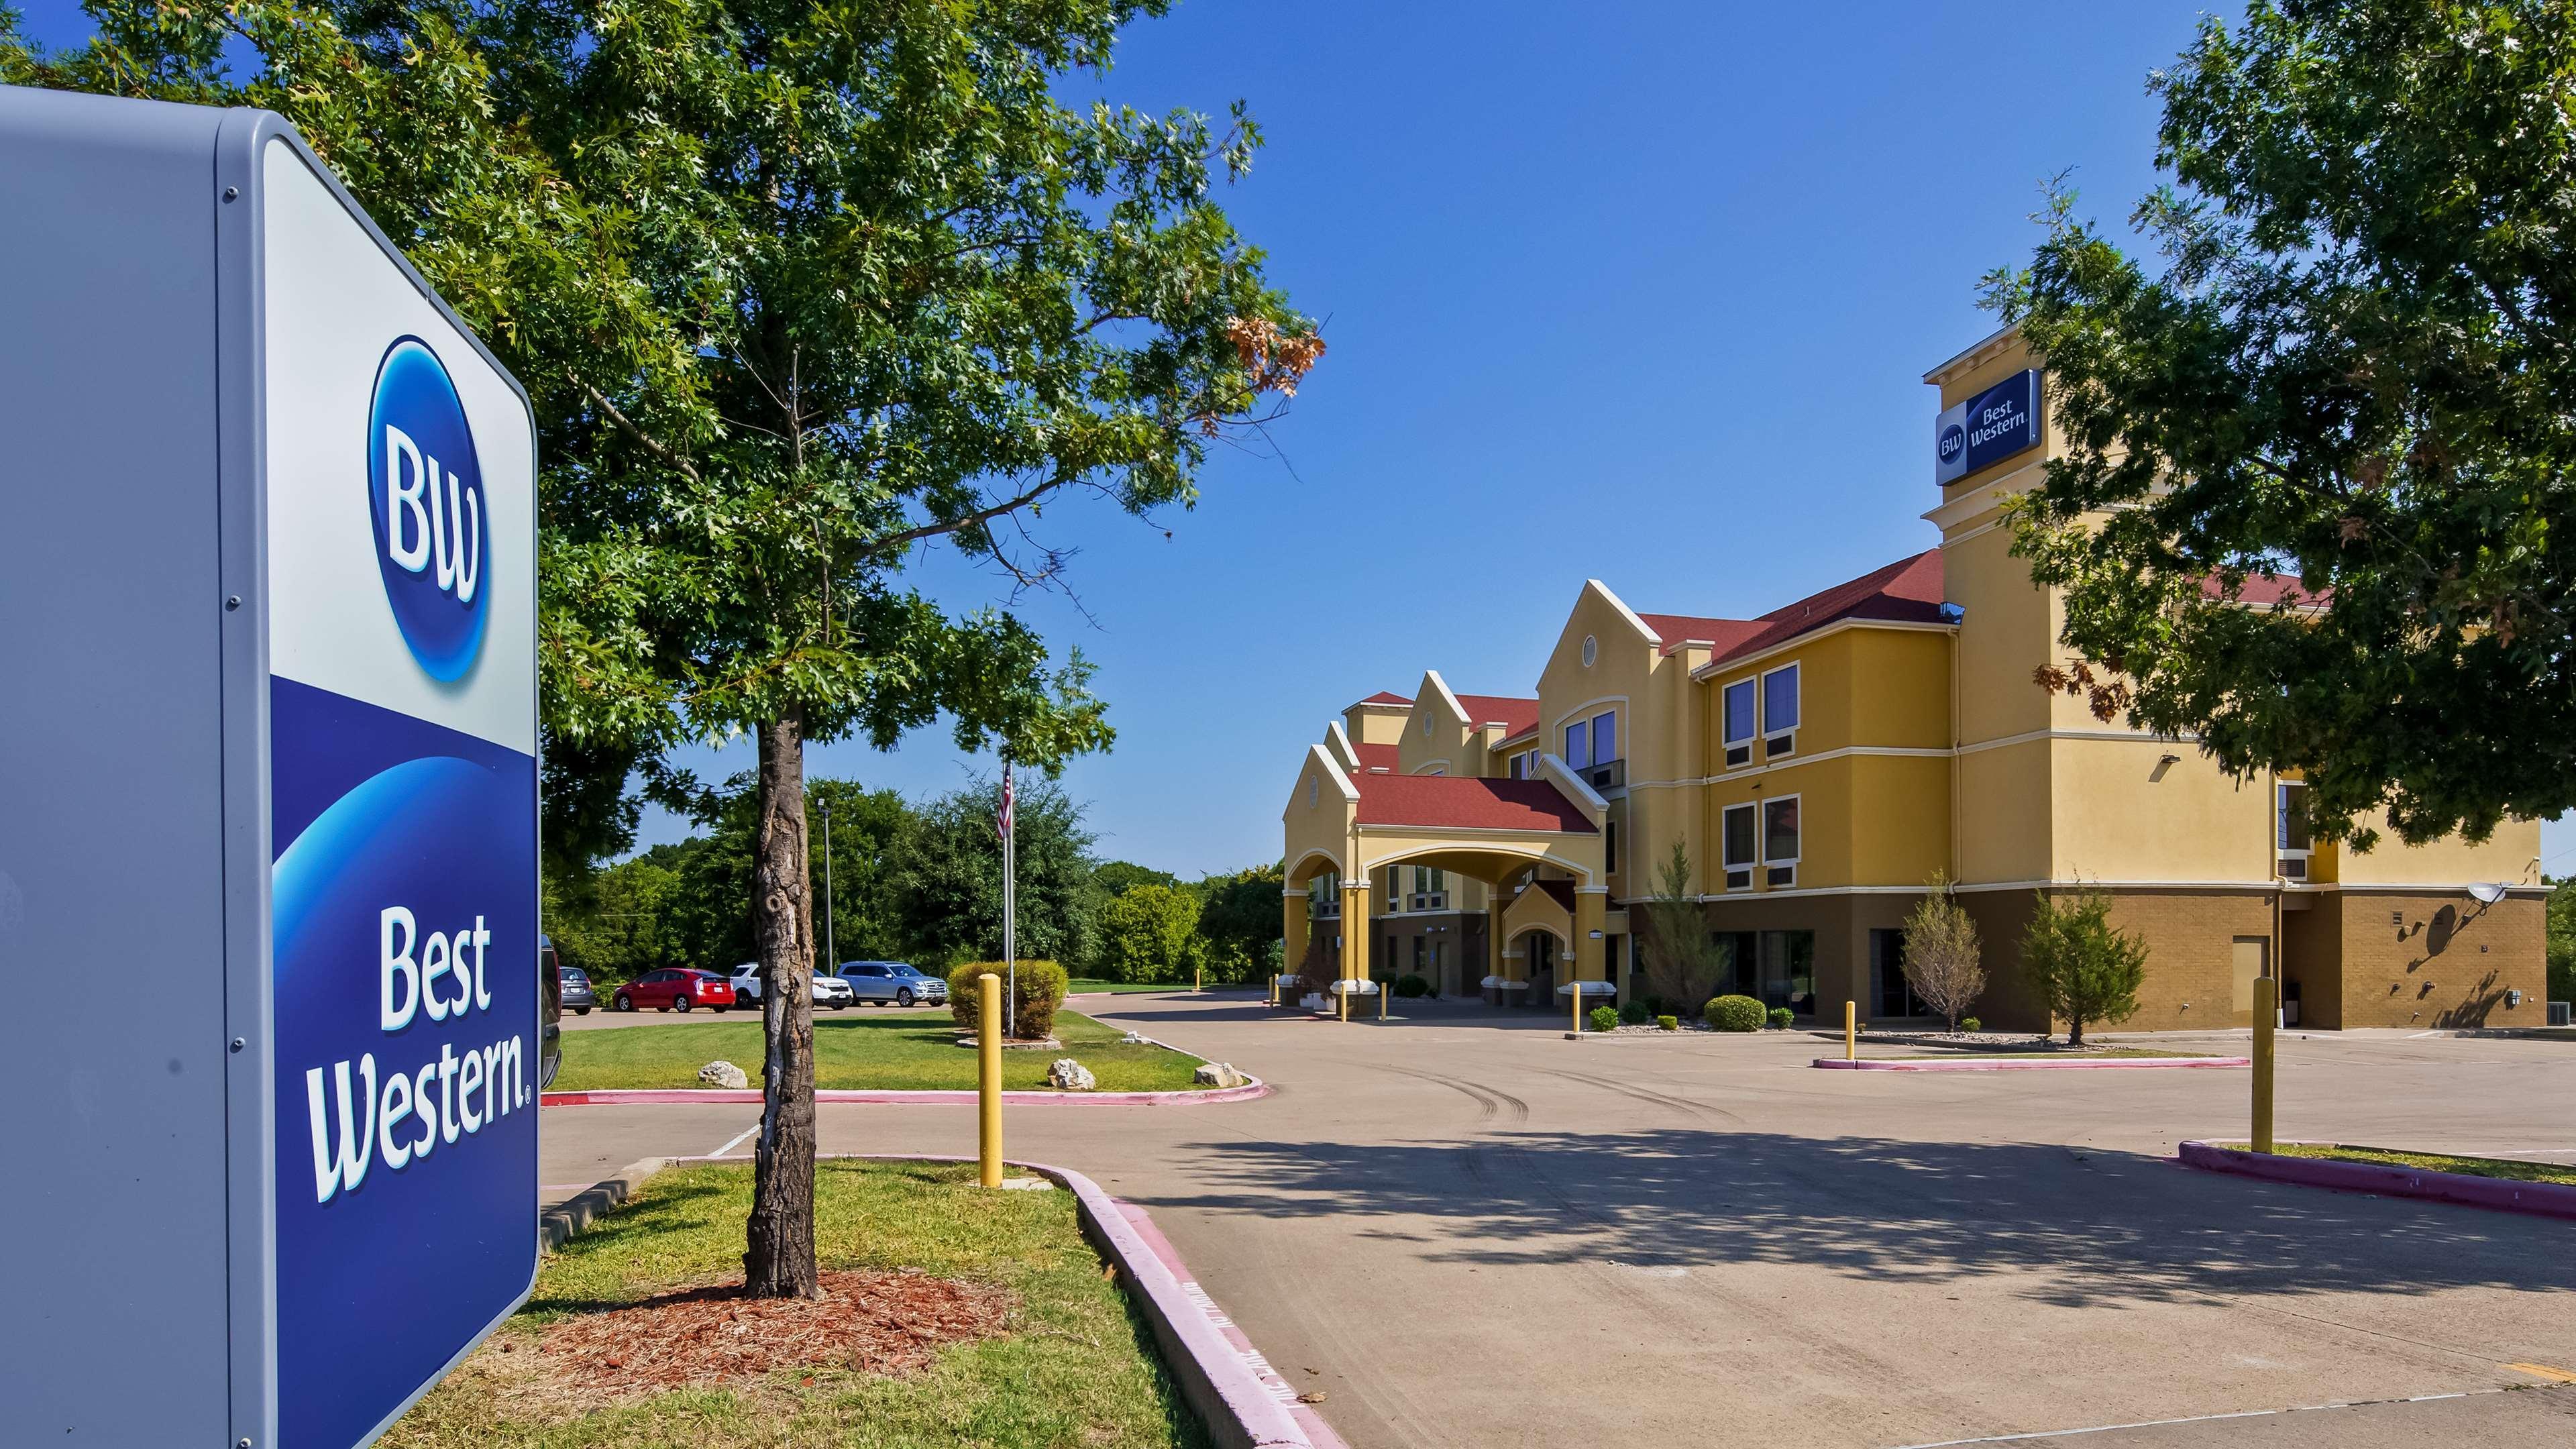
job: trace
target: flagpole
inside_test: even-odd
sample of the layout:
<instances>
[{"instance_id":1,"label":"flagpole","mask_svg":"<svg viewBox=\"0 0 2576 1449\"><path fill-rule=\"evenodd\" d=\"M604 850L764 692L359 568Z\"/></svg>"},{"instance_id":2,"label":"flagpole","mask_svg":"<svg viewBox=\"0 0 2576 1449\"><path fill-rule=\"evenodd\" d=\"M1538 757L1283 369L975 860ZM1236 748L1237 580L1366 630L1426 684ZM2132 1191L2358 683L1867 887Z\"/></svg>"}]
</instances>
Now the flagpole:
<instances>
[{"instance_id":1,"label":"flagpole","mask_svg":"<svg viewBox=\"0 0 2576 1449\"><path fill-rule=\"evenodd\" d=\"M1010 761L1006 757L1003 793L1003 907L1004 951L1007 977L1004 1001L1006 1014L1005 1037L1015 1035L1016 981L1015 830L1015 805Z\"/></svg>"},{"instance_id":2,"label":"flagpole","mask_svg":"<svg viewBox=\"0 0 2576 1449\"><path fill-rule=\"evenodd\" d=\"M820 974L838 976L838 965L833 935L833 904L831 834L828 796L819 801L822 818L825 850L826 882L825 928L826 932L826 966Z\"/></svg>"}]
</instances>

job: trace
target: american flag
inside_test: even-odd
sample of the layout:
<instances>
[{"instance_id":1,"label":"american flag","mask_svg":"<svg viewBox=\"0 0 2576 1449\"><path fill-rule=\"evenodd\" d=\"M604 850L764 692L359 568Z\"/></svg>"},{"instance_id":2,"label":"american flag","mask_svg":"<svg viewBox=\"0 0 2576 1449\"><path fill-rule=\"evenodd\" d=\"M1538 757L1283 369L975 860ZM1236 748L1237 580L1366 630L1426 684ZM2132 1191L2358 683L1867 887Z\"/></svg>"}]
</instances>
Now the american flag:
<instances>
[{"instance_id":1,"label":"american flag","mask_svg":"<svg viewBox=\"0 0 2576 1449\"><path fill-rule=\"evenodd\" d=\"M1012 833L1015 795L1012 772L1009 764L1006 760L997 821L999 834L1006 838Z\"/></svg>"}]
</instances>

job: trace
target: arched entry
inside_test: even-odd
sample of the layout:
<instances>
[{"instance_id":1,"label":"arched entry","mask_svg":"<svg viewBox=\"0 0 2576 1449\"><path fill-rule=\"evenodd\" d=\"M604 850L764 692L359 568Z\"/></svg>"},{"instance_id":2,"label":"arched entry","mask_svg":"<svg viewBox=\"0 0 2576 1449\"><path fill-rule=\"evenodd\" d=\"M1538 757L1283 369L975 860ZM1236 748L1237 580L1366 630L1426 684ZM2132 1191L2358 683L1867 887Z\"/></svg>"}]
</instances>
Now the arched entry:
<instances>
[{"instance_id":1,"label":"arched entry","mask_svg":"<svg viewBox=\"0 0 2576 1449\"><path fill-rule=\"evenodd\" d=\"M1542 930L1530 930L1521 936L1518 943L1526 973L1524 977L1530 984L1526 990L1516 994L1517 1001L1506 1003L1528 1006L1547 1006L1552 1000L1565 963L1561 942L1552 934Z\"/></svg>"}]
</instances>

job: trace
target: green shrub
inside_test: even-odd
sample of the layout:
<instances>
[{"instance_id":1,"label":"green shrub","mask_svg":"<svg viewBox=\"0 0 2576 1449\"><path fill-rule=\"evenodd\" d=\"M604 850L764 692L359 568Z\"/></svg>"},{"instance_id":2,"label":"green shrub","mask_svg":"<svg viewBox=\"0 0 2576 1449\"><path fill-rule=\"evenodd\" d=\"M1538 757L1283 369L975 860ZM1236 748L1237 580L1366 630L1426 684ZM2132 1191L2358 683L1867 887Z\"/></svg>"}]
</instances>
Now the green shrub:
<instances>
[{"instance_id":1,"label":"green shrub","mask_svg":"<svg viewBox=\"0 0 2576 1449\"><path fill-rule=\"evenodd\" d=\"M1429 995L1431 990L1429 981L1419 974L1407 973L1396 978L1393 991L1400 998L1413 999Z\"/></svg>"},{"instance_id":2,"label":"green shrub","mask_svg":"<svg viewBox=\"0 0 2576 1449\"><path fill-rule=\"evenodd\" d=\"M1037 1040L1051 1036L1054 1015L1062 1003L1069 985L1065 970L1052 960L1024 960L1017 963L1014 1032L1014 1039ZM1003 962L974 962L954 967L948 974L952 1020L963 1030L974 1031L979 1026L980 996L979 976L987 972L1009 979Z\"/></svg>"},{"instance_id":3,"label":"green shrub","mask_svg":"<svg viewBox=\"0 0 2576 1449\"><path fill-rule=\"evenodd\" d=\"M1982 1030L1982 1023L1980 1018L1973 1016L1967 1016L1960 1019L1960 1027L1964 1032L1974 1033Z\"/></svg>"},{"instance_id":4,"label":"green shrub","mask_svg":"<svg viewBox=\"0 0 2576 1449\"><path fill-rule=\"evenodd\" d=\"M1703 1018L1712 1029L1727 1032L1754 1032L1761 1027L1764 1017L1762 1003L1748 996L1732 994L1713 998L1705 1005Z\"/></svg>"},{"instance_id":5,"label":"green shrub","mask_svg":"<svg viewBox=\"0 0 2576 1449\"><path fill-rule=\"evenodd\" d=\"M1588 1021L1590 1030L1597 1032L1607 1032L1615 1030L1620 1022L1619 1013L1611 1007L1605 1005L1594 1008L1589 1014Z\"/></svg>"},{"instance_id":6,"label":"green shrub","mask_svg":"<svg viewBox=\"0 0 2576 1449\"><path fill-rule=\"evenodd\" d=\"M1794 1020L1794 1012L1788 1007L1771 1008L1767 1014L1768 1025L1773 1029L1782 1030L1789 1028Z\"/></svg>"},{"instance_id":7,"label":"green shrub","mask_svg":"<svg viewBox=\"0 0 2576 1449\"><path fill-rule=\"evenodd\" d=\"M1659 1029L1670 1032L1677 1032L1681 1026L1678 1016L1667 1014L1655 1016L1654 1020Z\"/></svg>"},{"instance_id":8,"label":"green shrub","mask_svg":"<svg viewBox=\"0 0 2576 1449\"><path fill-rule=\"evenodd\" d=\"M1630 1001L1620 1006L1618 1010L1618 1018L1623 1024L1641 1025L1646 1023L1652 1014L1644 1002Z\"/></svg>"}]
</instances>

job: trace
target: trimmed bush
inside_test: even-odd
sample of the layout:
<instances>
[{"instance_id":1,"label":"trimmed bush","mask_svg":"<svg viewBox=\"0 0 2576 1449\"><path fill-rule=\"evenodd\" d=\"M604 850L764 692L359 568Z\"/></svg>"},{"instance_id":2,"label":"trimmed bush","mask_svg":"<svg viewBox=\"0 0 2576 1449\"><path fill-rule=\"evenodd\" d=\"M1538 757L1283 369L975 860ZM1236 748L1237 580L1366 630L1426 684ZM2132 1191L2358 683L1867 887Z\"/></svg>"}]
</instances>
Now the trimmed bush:
<instances>
[{"instance_id":1,"label":"trimmed bush","mask_svg":"<svg viewBox=\"0 0 2576 1449\"><path fill-rule=\"evenodd\" d=\"M1395 978L1394 988L1395 995L1401 998L1412 999L1429 995L1431 990L1429 980L1418 974L1408 973Z\"/></svg>"},{"instance_id":2,"label":"trimmed bush","mask_svg":"<svg viewBox=\"0 0 2576 1449\"><path fill-rule=\"evenodd\" d=\"M1068 986L1067 974L1059 964L1050 960L1023 960L1017 963L1014 1040L1041 1040L1051 1035L1054 1015L1063 1002ZM948 976L952 1019L959 1028L970 1032L979 1028L980 975L987 972L1009 979L1004 963L978 962L953 967Z\"/></svg>"},{"instance_id":3,"label":"trimmed bush","mask_svg":"<svg viewBox=\"0 0 2576 1449\"><path fill-rule=\"evenodd\" d=\"M1652 1014L1644 1002L1632 1001L1619 1006L1618 1018L1623 1024L1640 1025L1645 1024Z\"/></svg>"},{"instance_id":4,"label":"trimmed bush","mask_svg":"<svg viewBox=\"0 0 2576 1449\"><path fill-rule=\"evenodd\" d=\"M1705 1005L1703 1018L1712 1029L1727 1032L1753 1032L1759 1030L1764 1020L1764 1012L1761 1002L1737 993L1713 998Z\"/></svg>"},{"instance_id":5,"label":"trimmed bush","mask_svg":"<svg viewBox=\"0 0 2576 1449\"><path fill-rule=\"evenodd\" d=\"M1980 1018L1973 1016L1962 1017L1959 1024L1962 1031L1973 1033L1982 1031L1982 1023Z\"/></svg>"},{"instance_id":6,"label":"trimmed bush","mask_svg":"<svg viewBox=\"0 0 2576 1449\"><path fill-rule=\"evenodd\" d=\"M1619 1013L1611 1007L1605 1005L1594 1008L1589 1014L1588 1021L1589 1029L1596 1032L1607 1032L1615 1030L1619 1024Z\"/></svg>"},{"instance_id":7,"label":"trimmed bush","mask_svg":"<svg viewBox=\"0 0 2576 1449\"><path fill-rule=\"evenodd\" d=\"M1771 1008L1767 1014L1768 1025L1774 1030L1786 1030L1794 1023L1794 1013L1789 1007Z\"/></svg>"},{"instance_id":8,"label":"trimmed bush","mask_svg":"<svg viewBox=\"0 0 2576 1449\"><path fill-rule=\"evenodd\" d=\"M1680 1028L1680 1021L1677 1016L1668 1014L1655 1016L1654 1021L1659 1029L1670 1032L1677 1032Z\"/></svg>"}]
</instances>

